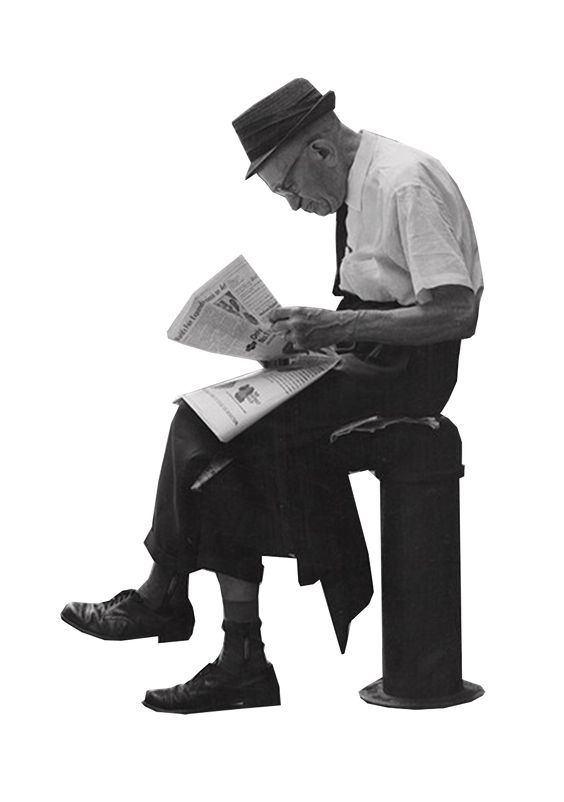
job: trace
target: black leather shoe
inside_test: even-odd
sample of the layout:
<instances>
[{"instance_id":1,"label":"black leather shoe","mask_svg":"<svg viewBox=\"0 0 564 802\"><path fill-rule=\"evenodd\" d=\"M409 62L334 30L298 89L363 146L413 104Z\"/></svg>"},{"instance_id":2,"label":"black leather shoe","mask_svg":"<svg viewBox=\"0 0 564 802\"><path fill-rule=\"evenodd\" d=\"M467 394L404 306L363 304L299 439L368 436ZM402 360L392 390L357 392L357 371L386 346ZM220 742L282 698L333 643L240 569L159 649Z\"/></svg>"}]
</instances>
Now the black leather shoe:
<instances>
[{"instance_id":1,"label":"black leather shoe","mask_svg":"<svg viewBox=\"0 0 564 802\"><path fill-rule=\"evenodd\" d=\"M268 663L260 673L249 675L235 675L226 671L216 662L206 665L191 681L170 688L147 691L143 704L154 711L185 714L256 707L280 705L280 694L278 682L272 665Z\"/></svg>"},{"instance_id":2,"label":"black leather shoe","mask_svg":"<svg viewBox=\"0 0 564 802\"><path fill-rule=\"evenodd\" d=\"M104 639L117 641L157 636L160 643L173 641L188 640L192 633L194 625L194 615L192 606L188 599L180 608L168 606L157 612L150 608L136 590L128 589L120 592L110 600L98 603L72 602L66 605L61 613L61 617L64 621L82 632Z\"/></svg>"}]
</instances>

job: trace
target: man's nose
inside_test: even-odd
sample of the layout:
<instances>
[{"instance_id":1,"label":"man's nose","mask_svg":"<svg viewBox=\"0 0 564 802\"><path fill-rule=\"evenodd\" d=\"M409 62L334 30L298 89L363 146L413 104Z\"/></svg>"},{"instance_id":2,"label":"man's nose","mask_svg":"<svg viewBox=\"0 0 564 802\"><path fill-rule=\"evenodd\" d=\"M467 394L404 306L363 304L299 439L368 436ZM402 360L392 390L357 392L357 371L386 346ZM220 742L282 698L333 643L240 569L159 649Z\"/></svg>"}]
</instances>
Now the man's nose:
<instances>
[{"instance_id":1,"label":"man's nose","mask_svg":"<svg viewBox=\"0 0 564 802\"><path fill-rule=\"evenodd\" d=\"M293 211L300 209L300 200L297 196L293 195L295 196L288 197L287 200Z\"/></svg>"}]
</instances>

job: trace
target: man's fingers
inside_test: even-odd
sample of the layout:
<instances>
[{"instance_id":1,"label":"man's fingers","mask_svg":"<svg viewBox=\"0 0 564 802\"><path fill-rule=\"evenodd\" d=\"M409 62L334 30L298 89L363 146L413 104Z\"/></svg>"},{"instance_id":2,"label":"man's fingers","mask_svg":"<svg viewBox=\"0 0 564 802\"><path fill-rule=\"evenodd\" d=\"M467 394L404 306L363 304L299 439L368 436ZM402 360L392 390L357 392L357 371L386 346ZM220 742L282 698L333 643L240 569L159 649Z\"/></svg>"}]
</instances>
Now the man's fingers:
<instances>
[{"instance_id":1,"label":"man's fingers","mask_svg":"<svg viewBox=\"0 0 564 802\"><path fill-rule=\"evenodd\" d=\"M293 360L290 358L278 358L280 359L269 360L271 361L261 363L264 368L274 368L278 370L288 370L292 369L293 365Z\"/></svg>"},{"instance_id":2,"label":"man's fingers","mask_svg":"<svg viewBox=\"0 0 564 802\"><path fill-rule=\"evenodd\" d=\"M291 317L294 307L279 307L272 311L269 316L270 321L274 323L275 321L288 319Z\"/></svg>"},{"instance_id":3,"label":"man's fingers","mask_svg":"<svg viewBox=\"0 0 564 802\"><path fill-rule=\"evenodd\" d=\"M279 320L273 323L271 327L271 331L275 332L284 333L290 330L290 327L288 326L287 319L282 319L284 320Z\"/></svg>"}]
</instances>

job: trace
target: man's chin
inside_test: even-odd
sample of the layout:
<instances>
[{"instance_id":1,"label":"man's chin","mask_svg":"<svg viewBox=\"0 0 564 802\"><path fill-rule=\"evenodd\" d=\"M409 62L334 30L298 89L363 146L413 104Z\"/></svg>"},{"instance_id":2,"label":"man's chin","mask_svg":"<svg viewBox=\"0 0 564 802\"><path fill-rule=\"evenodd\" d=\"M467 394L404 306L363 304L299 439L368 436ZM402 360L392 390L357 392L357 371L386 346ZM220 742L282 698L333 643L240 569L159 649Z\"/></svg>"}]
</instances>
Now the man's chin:
<instances>
[{"instance_id":1,"label":"man's chin","mask_svg":"<svg viewBox=\"0 0 564 802\"><path fill-rule=\"evenodd\" d=\"M302 209L308 213L312 213L321 216L326 216L332 213L333 211L328 203L324 201L316 204L311 204L306 207L302 206Z\"/></svg>"}]
</instances>

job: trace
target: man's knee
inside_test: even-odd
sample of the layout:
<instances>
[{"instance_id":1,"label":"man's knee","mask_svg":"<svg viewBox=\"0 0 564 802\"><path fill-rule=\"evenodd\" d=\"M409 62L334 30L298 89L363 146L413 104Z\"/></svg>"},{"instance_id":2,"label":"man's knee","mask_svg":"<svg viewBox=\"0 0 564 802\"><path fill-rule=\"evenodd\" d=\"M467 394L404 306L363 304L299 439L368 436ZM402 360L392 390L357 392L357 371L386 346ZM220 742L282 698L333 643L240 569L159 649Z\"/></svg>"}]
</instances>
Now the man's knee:
<instances>
[{"instance_id":1,"label":"man's knee","mask_svg":"<svg viewBox=\"0 0 564 802\"><path fill-rule=\"evenodd\" d=\"M181 401L171 422L164 462L170 465L175 465L173 470L177 482L183 486L192 484L221 447L220 442L187 404Z\"/></svg>"},{"instance_id":2,"label":"man's knee","mask_svg":"<svg viewBox=\"0 0 564 802\"><path fill-rule=\"evenodd\" d=\"M170 437L174 442L185 444L189 443L195 450L213 454L218 448L219 442L216 437L193 410L183 401L181 401L172 420L170 430Z\"/></svg>"}]
</instances>

